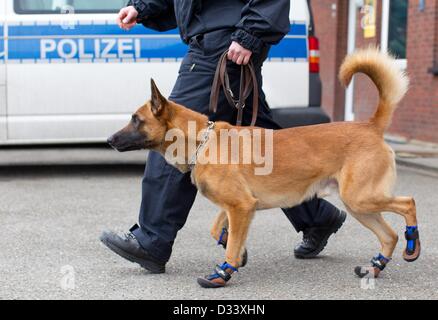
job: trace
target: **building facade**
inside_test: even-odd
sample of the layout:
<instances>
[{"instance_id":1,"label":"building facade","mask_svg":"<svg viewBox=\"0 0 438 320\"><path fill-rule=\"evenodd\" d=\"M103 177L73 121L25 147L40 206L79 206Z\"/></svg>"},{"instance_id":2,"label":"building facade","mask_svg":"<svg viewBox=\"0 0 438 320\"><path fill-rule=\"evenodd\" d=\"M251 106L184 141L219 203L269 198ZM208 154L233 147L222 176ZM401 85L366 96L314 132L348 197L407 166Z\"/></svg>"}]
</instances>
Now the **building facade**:
<instances>
[{"instance_id":1,"label":"building facade","mask_svg":"<svg viewBox=\"0 0 438 320\"><path fill-rule=\"evenodd\" d=\"M411 79L411 87L406 97L402 102L394 117L393 123L388 133L416 140L438 143L438 0L313 0L312 4L316 26L316 33L320 40L321 68L321 76L323 83L323 106L333 120L361 120L368 119L374 111L378 100L378 93L371 81L362 75L357 75L352 89L346 91L338 81L337 73L345 55L355 49L374 45L387 49L395 55L400 68L405 69Z\"/></svg>"}]
</instances>

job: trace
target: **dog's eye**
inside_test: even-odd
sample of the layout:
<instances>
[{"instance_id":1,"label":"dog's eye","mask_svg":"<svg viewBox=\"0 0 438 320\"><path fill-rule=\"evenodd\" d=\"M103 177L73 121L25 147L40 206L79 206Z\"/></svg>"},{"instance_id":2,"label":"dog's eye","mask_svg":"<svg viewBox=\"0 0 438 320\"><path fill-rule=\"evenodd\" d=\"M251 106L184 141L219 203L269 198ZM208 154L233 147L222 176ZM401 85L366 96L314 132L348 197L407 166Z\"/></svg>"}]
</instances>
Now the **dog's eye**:
<instances>
[{"instance_id":1,"label":"dog's eye","mask_svg":"<svg viewBox=\"0 0 438 320\"><path fill-rule=\"evenodd\" d=\"M139 121L138 117L135 115L133 115L131 119L131 120L134 125L138 125Z\"/></svg>"}]
</instances>

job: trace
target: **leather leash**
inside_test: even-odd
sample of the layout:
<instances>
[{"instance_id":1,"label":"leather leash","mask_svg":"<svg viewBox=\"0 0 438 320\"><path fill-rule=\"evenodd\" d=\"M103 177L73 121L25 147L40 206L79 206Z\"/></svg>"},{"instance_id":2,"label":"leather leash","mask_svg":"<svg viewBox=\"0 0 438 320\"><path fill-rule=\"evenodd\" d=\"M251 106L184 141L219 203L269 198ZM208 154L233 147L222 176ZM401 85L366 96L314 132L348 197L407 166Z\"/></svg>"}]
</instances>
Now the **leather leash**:
<instances>
[{"instance_id":1,"label":"leather leash","mask_svg":"<svg viewBox=\"0 0 438 320\"><path fill-rule=\"evenodd\" d=\"M236 98L231 88L229 76L227 70L227 66L228 58L227 60L228 50L220 57L213 82L210 100L210 112L217 112L219 97L222 87L226 98L230 106L237 108L238 113L236 126L242 126L243 115L243 111L245 107L245 103L252 91L253 95L253 110L251 126L255 126L258 114L259 100L259 95L257 79L252 61L250 61L248 65L242 65L241 68L240 89L238 98Z\"/></svg>"}]
</instances>

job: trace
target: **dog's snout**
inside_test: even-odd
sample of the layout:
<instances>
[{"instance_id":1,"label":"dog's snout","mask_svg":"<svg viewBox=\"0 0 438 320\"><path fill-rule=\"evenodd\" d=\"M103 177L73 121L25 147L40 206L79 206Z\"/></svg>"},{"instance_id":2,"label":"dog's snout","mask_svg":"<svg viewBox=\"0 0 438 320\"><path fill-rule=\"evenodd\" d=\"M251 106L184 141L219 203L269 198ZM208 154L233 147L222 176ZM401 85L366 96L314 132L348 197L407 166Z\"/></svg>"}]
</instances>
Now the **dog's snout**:
<instances>
[{"instance_id":1,"label":"dog's snout","mask_svg":"<svg viewBox=\"0 0 438 320\"><path fill-rule=\"evenodd\" d=\"M107 143L111 146L113 146L115 141L115 136L113 135L111 136L107 139Z\"/></svg>"},{"instance_id":2,"label":"dog's snout","mask_svg":"<svg viewBox=\"0 0 438 320\"><path fill-rule=\"evenodd\" d=\"M134 131L129 127L127 127L114 134L107 139L107 143L114 149L120 152L130 151L137 150L144 148L144 138L138 131Z\"/></svg>"}]
</instances>

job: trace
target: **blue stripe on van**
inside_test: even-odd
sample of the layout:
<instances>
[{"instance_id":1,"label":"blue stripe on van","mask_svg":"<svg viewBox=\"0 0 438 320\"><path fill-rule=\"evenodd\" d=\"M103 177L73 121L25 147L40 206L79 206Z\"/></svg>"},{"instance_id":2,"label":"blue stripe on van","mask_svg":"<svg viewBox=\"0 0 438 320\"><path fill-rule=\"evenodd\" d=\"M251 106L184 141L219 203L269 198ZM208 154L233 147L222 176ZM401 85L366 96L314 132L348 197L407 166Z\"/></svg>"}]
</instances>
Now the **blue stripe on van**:
<instances>
[{"instance_id":1,"label":"blue stripe on van","mask_svg":"<svg viewBox=\"0 0 438 320\"><path fill-rule=\"evenodd\" d=\"M283 40L277 45L272 47L270 51L269 58L278 58L285 59L283 58L303 59L307 59L308 57L307 42L307 38L288 38Z\"/></svg>"},{"instance_id":2,"label":"blue stripe on van","mask_svg":"<svg viewBox=\"0 0 438 320\"><path fill-rule=\"evenodd\" d=\"M5 56L4 39L4 28L2 24L0 24L0 61L4 61L5 60Z\"/></svg>"},{"instance_id":3,"label":"blue stripe on van","mask_svg":"<svg viewBox=\"0 0 438 320\"><path fill-rule=\"evenodd\" d=\"M299 36L307 36L307 25L305 24L291 24L291 27L289 32L288 35Z\"/></svg>"},{"instance_id":4,"label":"blue stripe on van","mask_svg":"<svg viewBox=\"0 0 438 320\"><path fill-rule=\"evenodd\" d=\"M61 60L80 59L88 60L101 59L106 60L123 59L181 58L186 54L187 46L183 44L178 36L178 30L172 30L165 33L159 33L139 25L129 32L119 29L117 25L111 24L106 25L102 24L98 25L91 24L89 25L77 25L71 30L69 26L51 25L25 26L21 25L9 26L9 49L8 60L14 60L63 59ZM285 38L280 44L272 48L268 58L307 59L307 29L305 24L293 24L289 33L289 37ZM148 34L154 38L141 37Z\"/></svg>"},{"instance_id":5,"label":"blue stripe on van","mask_svg":"<svg viewBox=\"0 0 438 320\"><path fill-rule=\"evenodd\" d=\"M157 38L152 41L149 39L110 39L112 43L103 43L97 39L70 39L66 42L65 39L54 39L52 40L54 50L48 50L43 54L41 47L41 39L35 39L9 40L9 60L64 59L62 60L77 59L120 59L124 58L137 60L142 59L165 58L183 58L187 50L187 46L178 39L166 38ZM307 59L307 39L291 38L289 39L284 39L280 44L273 47L270 52L269 58L284 58ZM121 46L125 47L122 52L120 50ZM96 46L100 46L99 50L96 50ZM137 46L136 41L139 41Z\"/></svg>"},{"instance_id":6,"label":"blue stripe on van","mask_svg":"<svg viewBox=\"0 0 438 320\"><path fill-rule=\"evenodd\" d=\"M181 42L180 38L162 38L150 39L120 38L108 39L88 38L86 39L51 39L47 40L37 39L17 39L9 40L9 60L44 59L62 59L66 60L73 59L120 59L124 58L129 59L172 58L179 58L184 56L187 50L187 46ZM41 41L51 41L48 45L56 49L43 51L41 48Z\"/></svg>"}]
</instances>

